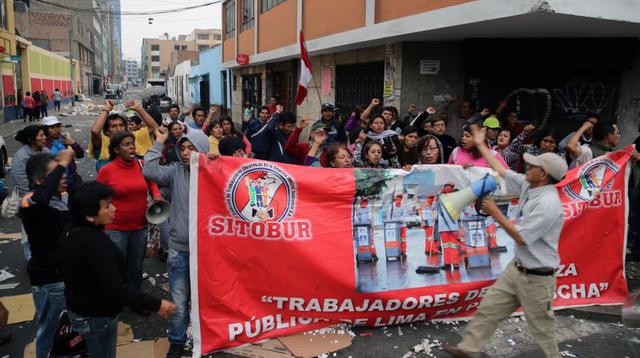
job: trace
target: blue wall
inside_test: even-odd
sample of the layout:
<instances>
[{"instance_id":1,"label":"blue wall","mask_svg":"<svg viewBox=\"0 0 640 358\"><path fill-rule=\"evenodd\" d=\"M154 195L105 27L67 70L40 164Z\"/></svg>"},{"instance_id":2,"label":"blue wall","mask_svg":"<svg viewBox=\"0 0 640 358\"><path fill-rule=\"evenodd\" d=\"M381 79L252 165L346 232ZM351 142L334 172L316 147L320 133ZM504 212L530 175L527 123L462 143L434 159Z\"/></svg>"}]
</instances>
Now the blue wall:
<instances>
[{"instance_id":1,"label":"blue wall","mask_svg":"<svg viewBox=\"0 0 640 358\"><path fill-rule=\"evenodd\" d=\"M223 99L221 69L222 71L222 57L221 46L217 46L200 52L199 59L199 64L191 67L190 78L189 84L193 103L200 103L200 93L199 82L203 79L203 75L208 75L209 81L209 102L212 104L221 104Z\"/></svg>"}]
</instances>

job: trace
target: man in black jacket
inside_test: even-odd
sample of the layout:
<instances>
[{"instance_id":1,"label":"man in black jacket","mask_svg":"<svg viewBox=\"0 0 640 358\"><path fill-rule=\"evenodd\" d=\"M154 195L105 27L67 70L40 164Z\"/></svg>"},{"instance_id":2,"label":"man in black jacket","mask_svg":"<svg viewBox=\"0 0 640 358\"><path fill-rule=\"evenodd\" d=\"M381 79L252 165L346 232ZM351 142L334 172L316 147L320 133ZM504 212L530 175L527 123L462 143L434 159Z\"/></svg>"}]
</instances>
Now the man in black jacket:
<instances>
[{"instance_id":1,"label":"man in black jacket","mask_svg":"<svg viewBox=\"0 0 640 358\"><path fill-rule=\"evenodd\" d=\"M59 160L49 153L43 153L37 154L30 158L25 166L31 191L22 198L18 214L22 221L27 235L32 255L27 267L31 282L33 299L37 313L36 352L36 358L47 357L52 346L60 315L66 305L64 294L64 285L59 266L59 238L65 227L71 221L66 203L62 199L60 195L66 191L66 183L65 170L73 158L75 152L71 149L66 149L59 152Z\"/></svg>"}]
</instances>

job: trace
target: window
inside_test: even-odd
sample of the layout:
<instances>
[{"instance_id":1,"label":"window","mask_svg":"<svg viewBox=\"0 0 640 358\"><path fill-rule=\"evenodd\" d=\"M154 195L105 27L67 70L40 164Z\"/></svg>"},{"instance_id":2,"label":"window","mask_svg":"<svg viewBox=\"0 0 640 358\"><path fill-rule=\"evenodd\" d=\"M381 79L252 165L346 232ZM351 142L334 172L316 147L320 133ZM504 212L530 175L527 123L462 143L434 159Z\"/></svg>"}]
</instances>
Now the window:
<instances>
[{"instance_id":1,"label":"window","mask_svg":"<svg viewBox=\"0 0 640 358\"><path fill-rule=\"evenodd\" d=\"M155 56L151 56L151 61L154 62L159 62L160 60L160 56L154 55Z\"/></svg>"},{"instance_id":2,"label":"window","mask_svg":"<svg viewBox=\"0 0 640 358\"><path fill-rule=\"evenodd\" d=\"M186 45L182 45L180 48L180 50L187 50L187 46Z\"/></svg>"},{"instance_id":3,"label":"window","mask_svg":"<svg viewBox=\"0 0 640 358\"><path fill-rule=\"evenodd\" d=\"M242 3L242 26L241 30L244 31L249 29L253 27L254 23L254 17L255 12L254 5L254 0L243 0Z\"/></svg>"},{"instance_id":4,"label":"window","mask_svg":"<svg viewBox=\"0 0 640 358\"><path fill-rule=\"evenodd\" d=\"M151 70L153 74L158 74L160 71L160 67L158 66L153 66L152 65Z\"/></svg>"},{"instance_id":5,"label":"window","mask_svg":"<svg viewBox=\"0 0 640 358\"><path fill-rule=\"evenodd\" d=\"M219 34L214 34L214 40L219 41L221 40L221 35Z\"/></svg>"},{"instance_id":6,"label":"window","mask_svg":"<svg viewBox=\"0 0 640 358\"><path fill-rule=\"evenodd\" d=\"M210 38L209 34L203 34L199 33L198 35L197 33L197 39L200 40L209 40Z\"/></svg>"},{"instance_id":7,"label":"window","mask_svg":"<svg viewBox=\"0 0 640 358\"><path fill-rule=\"evenodd\" d=\"M225 36L230 37L234 36L235 27L236 23L235 18L236 18L235 11L235 0L230 0L232 1L228 1L224 4L225 10Z\"/></svg>"},{"instance_id":8,"label":"window","mask_svg":"<svg viewBox=\"0 0 640 358\"><path fill-rule=\"evenodd\" d=\"M287 0L262 0L261 3L261 13L267 12L268 11L282 3L286 1Z\"/></svg>"},{"instance_id":9,"label":"window","mask_svg":"<svg viewBox=\"0 0 640 358\"><path fill-rule=\"evenodd\" d=\"M180 45L174 45L174 50L180 50Z\"/></svg>"},{"instance_id":10,"label":"window","mask_svg":"<svg viewBox=\"0 0 640 358\"><path fill-rule=\"evenodd\" d=\"M156 45L151 45L151 51L159 51L160 49L160 45L158 44L154 44Z\"/></svg>"}]
</instances>

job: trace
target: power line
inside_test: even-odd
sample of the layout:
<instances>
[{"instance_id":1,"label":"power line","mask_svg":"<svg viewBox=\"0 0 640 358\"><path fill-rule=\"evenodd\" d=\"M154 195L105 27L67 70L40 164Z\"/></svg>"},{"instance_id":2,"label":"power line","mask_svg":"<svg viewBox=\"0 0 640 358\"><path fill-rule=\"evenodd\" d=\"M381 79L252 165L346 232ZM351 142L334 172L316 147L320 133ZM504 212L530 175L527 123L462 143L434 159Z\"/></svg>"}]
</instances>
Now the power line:
<instances>
[{"instance_id":1,"label":"power line","mask_svg":"<svg viewBox=\"0 0 640 358\"><path fill-rule=\"evenodd\" d=\"M216 0L201 4L193 5L181 8L177 8L164 10L144 11L126 11L114 12L110 10L103 10L99 8L75 8L68 6L54 3L44 0L32 0L34 1L51 6L56 7L67 10L77 12L92 13L99 12L116 16L126 16L130 15L134 16L139 15L148 15L167 14L181 12L191 10L208 6L216 4L221 3L222 0Z\"/></svg>"}]
</instances>

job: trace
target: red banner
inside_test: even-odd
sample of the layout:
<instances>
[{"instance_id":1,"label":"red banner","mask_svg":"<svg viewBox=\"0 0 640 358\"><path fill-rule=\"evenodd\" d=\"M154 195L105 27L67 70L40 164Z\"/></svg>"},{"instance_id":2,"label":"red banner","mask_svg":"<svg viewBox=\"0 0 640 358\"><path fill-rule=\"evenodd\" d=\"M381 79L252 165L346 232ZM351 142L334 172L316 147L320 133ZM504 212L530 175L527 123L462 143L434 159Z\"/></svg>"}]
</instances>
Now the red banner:
<instances>
[{"instance_id":1,"label":"red banner","mask_svg":"<svg viewBox=\"0 0 640 358\"><path fill-rule=\"evenodd\" d=\"M470 206L456 228L434 227L438 194L465 187L488 172L485 168L463 169L457 166L417 166L412 171L359 169L322 169L226 157L211 161L201 155L192 165L190 204L192 319L194 331L194 356L261 340L327 326L339 322L371 326L383 326L438 319L454 319L473 315L487 289L513 258L515 247L513 240L490 220L477 216ZM561 266L558 272L555 307L622 303L627 293L623 267L626 228L628 161L632 148L592 160L570 172L558 186L565 214L565 222L559 246ZM463 249L453 256L447 240L458 235ZM496 199L508 198L508 188L500 181ZM510 214L515 203L504 199L504 211ZM451 259L460 264L453 267Z\"/></svg>"}]
</instances>

